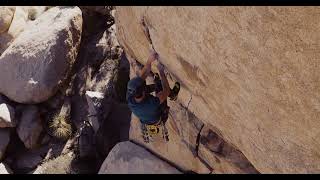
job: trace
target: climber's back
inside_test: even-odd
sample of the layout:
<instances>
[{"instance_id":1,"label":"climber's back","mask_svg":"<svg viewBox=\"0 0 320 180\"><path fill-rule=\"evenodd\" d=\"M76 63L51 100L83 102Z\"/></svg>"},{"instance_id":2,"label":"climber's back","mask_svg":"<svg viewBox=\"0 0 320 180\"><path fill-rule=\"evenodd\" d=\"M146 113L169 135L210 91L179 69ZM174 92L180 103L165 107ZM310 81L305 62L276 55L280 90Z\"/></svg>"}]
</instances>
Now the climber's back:
<instances>
[{"instance_id":1,"label":"climber's back","mask_svg":"<svg viewBox=\"0 0 320 180\"><path fill-rule=\"evenodd\" d=\"M159 121L161 115L160 102L159 98L154 96L150 94L145 91L146 87L146 85L145 80L138 76L130 80L128 84L127 91L127 97L128 105L132 112L139 118L142 123L147 124L153 124Z\"/></svg>"}]
</instances>

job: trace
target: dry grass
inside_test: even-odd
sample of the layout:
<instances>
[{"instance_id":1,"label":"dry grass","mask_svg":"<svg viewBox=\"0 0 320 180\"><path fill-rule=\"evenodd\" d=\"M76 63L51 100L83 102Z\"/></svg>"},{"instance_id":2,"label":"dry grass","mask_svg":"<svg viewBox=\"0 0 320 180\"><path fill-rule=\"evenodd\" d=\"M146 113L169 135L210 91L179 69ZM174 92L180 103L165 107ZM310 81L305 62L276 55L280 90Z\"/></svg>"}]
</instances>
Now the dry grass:
<instances>
[{"instance_id":1,"label":"dry grass","mask_svg":"<svg viewBox=\"0 0 320 180\"><path fill-rule=\"evenodd\" d=\"M69 174L71 170L71 165L73 158L74 160L74 155L71 153L67 153L69 154L62 155L54 159L48 161L44 163L39 167L38 166L38 170L36 174Z\"/></svg>"}]
</instances>

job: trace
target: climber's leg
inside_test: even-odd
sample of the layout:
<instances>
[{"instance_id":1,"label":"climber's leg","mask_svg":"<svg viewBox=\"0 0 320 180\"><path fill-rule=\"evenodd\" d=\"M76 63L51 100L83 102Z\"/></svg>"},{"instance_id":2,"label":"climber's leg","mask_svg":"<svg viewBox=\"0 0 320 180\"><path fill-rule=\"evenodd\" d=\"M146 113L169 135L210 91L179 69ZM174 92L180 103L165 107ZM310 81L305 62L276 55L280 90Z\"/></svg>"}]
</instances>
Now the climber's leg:
<instances>
[{"instance_id":1,"label":"climber's leg","mask_svg":"<svg viewBox=\"0 0 320 180\"><path fill-rule=\"evenodd\" d=\"M156 91L156 84L148 84L150 85L146 85L146 89L145 90L146 94L149 94Z\"/></svg>"},{"instance_id":2,"label":"climber's leg","mask_svg":"<svg viewBox=\"0 0 320 180\"><path fill-rule=\"evenodd\" d=\"M171 89L169 97L170 100L173 101L177 100L178 95L180 90L180 83L178 82L176 82L173 88L174 89Z\"/></svg>"},{"instance_id":3,"label":"climber's leg","mask_svg":"<svg viewBox=\"0 0 320 180\"><path fill-rule=\"evenodd\" d=\"M169 140L169 136L168 131L164 122L162 120L161 123L162 131L163 139L166 139L164 140L168 142Z\"/></svg>"},{"instance_id":4,"label":"climber's leg","mask_svg":"<svg viewBox=\"0 0 320 180\"><path fill-rule=\"evenodd\" d=\"M141 130L144 142L147 143L149 143L149 136L148 131L145 124L141 123Z\"/></svg>"},{"instance_id":5,"label":"climber's leg","mask_svg":"<svg viewBox=\"0 0 320 180\"><path fill-rule=\"evenodd\" d=\"M167 105L167 101L165 101L160 105L161 115L161 121L165 123L166 123L166 120L167 122L170 107ZM157 93L161 91L162 91L162 84L158 73L155 73L154 75L155 89L156 87L155 92Z\"/></svg>"},{"instance_id":6,"label":"climber's leg","mask_svg":"<svg viewBox=\"0 0 320 180\"><path fill-rule=\"evenodd\" d=\"M158 73L155 73L154 76L155 90L156 93L158 93L162 91L163 90L162 87L162 83Z\"/></svg>"},{"instance_id":7,"label":"climber's leg","mask_svg":"<svg viewBox=\"0 0 320 180\"><path fill-rule=\"evenodd\" d=\"M155 92L158 93L161 91L162 91L162 84L159 76L158 73L155 73L154 76L154 84L150 84L146 86L146 92L149 93Z\"/></svg>"},{"instance_id":8,"label":"climber's leg","mask_svg":"<svg viewBox=\"0 0 320 180\"><path fill-rule=\"evenodd\" d=\"M169 114L170 107L167 105L167 101L163 102L160 106L161 110L161 121L165 123L164 124L167 122Z\"/></svg>"},{"instance_id":9,"label":"climber's leg","mask_svg":"<svg viewBox=\"0 0 320 180\"><path fill-rule=\"evenodd\" d=\"M171 101L175 101L177 99L180 89L180 83L178 82L177 81L172 89L170 89L170 92L169 96L168 96ZM161 91L162 91L162 86L160 78L158 74L156 73L155 72L154 79L155 85L156 91L155 89L156 93L157 93Z\"/></svg>"},{"instance_id":10,"label":"climber's leg","mask_svg":"<svg viewBox=\"0 0 320 180\"><path fill-rule=\"evenodd\" d=\"M167 105L167 101L164 101L160 106L161 114L161 118L160 116L161 122L162 132L163 138L166 140L164 141L169 141L169 136L168 131L166 127L166 123L168 119L170 107ZM154 76L154 80L156 87L156 93L162 91L162 84L159 75L156 73Z\"/></svg>"}]
</instances>

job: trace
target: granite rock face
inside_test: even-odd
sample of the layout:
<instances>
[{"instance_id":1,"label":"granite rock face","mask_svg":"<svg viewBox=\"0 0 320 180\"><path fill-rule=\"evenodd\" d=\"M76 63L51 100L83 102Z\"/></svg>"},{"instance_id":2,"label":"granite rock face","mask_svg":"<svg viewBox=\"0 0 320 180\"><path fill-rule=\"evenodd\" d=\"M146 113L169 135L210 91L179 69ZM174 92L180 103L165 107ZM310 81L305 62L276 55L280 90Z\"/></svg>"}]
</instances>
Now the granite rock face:
<instances>
[{"instance_id":1,"label":"granite rock face","mask_svg":"<svg viewBox=\"0 0 320 180\"><path fill-rule=\"evenodd\" d=\"M164 65L169 73L170 85L174 81L179 81L182 86L178 101L198 118L204 124L214 126L220 133L222 138L239 150L260 173L315 173L320 171L320 135L319 131L320 125L320 72L319 50L320 36L319 29L320 7L314 7L143 7L116 7L117 37L131 62L136 60L143 64L146 62L151 44L160 56L160 60ZM176 154L159 152L173 162L177 162L186 157L181 153ZM184 149L179 144L182 138L177 138L175 144L178 152L180 147L183 153ZM149 147L158 152L156 146ZM193 169L190 164L187 169ZM175 123L168 119L170 124ZM173 151L171 146L168 151Z\"/></svg>"},{"instance_id":2,"label":"granite rock face","mask_svg":"<svg viewBox=\"0 0 320 180\"><path fill-rule=\"evenodd\" d=\"M77 7L56 7L48 10L33 22L28 24L23 31L5 51L0 57L0 92L15 102L28 104L44 102L56 93L59 87L63 84L70 69L76 59L81 38L82 24L82 11Z\"/></svg>"},{"instance_id":3,"label":"granite rock face","mask_svg":"<svg viewBox=\"0 0 320 180\"><path fill-rule=\"evenodd\" d=\"M143 148L128 141L122 142L117 144L111 151L101 167L98 174L181 174L178 170L171 166L167 163L159 159Z\"/></svg>"}]
</instances>

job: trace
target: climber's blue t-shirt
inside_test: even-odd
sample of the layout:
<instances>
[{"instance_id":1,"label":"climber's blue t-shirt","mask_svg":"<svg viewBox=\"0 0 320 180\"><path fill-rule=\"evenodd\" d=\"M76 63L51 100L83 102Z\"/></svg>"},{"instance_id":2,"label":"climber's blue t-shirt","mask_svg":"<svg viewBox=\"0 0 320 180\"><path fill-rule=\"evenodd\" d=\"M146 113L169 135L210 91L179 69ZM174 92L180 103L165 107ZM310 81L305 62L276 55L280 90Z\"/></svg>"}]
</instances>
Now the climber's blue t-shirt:
<instances>
[{"instance_id":1,"label":"climber's blue t-shirt","mask_svg":"<svg viewBox=\"0 0 320 180\"><path fill-rule=\"evenodd\" d=\"M160 101L158 97L154 97L153 95L147 94L145 98L140 102L136 102L133 96L129 96L128 99L128 105L132 112L140 119L141 123L148 124L153 124L157 122L160 118L161 114L160 107Z\"/></svg>"}]
</instances>

